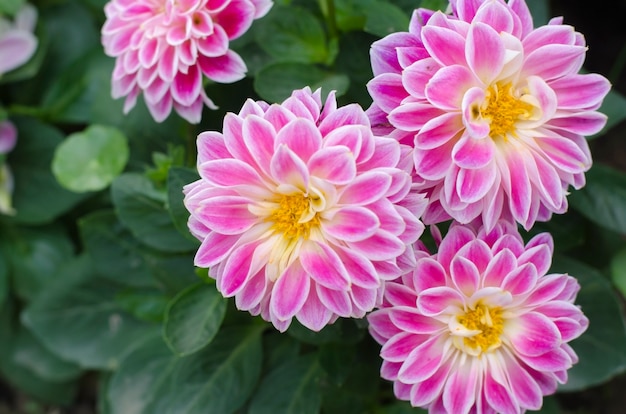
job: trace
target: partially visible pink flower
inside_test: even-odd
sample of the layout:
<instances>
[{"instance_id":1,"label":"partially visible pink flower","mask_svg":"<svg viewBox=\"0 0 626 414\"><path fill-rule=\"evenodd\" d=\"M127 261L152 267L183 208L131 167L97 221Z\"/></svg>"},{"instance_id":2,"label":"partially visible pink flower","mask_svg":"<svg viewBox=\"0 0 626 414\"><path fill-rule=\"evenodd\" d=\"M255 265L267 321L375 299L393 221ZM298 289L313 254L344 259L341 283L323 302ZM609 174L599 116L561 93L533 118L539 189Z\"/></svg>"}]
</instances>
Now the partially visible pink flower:
<instances>
[{"instance_id":1,"label":"partially visible pink flower","mask_svg":"<svg viewBox=\"0 0 626 414\"><path fill-rule=\"evenodd\" d=\"M558 384L567 382L567 370L579 360L568 342L580 336L588 327L588 320L573 302L580 287L575 279L565 274L546 274L550 268L553 249L552 237L547 233L539 234L525 245L513 224L500 222L488 233L483 226L477 233L468 226L453 225L441 243L437 254L433 255L420 251L415 270L395 281L386 283L383 306L368 316L371 334L382 346L381 377L394 382L394 392L399 399L410 401L413 406L428 408L431 413L517 413L541 408L543 396L554 393Z\"/></svg>"},{"instance_id":2,"label":"partially visible pink flower","mask_svg":"<svg viewBox=\"0 0 626 414\"><path fill-rule=\"evenodd\" d=\"M4 121L0 121L0 155L5 154L11 151L14 147L16 143L17 139L17 130L11 121L6 120Z\"/></svg>"},{"instance_id":3,"label":"partially visible pink flower","mask_svg":"<svg viewBox=\"0 0 626 414\"><path fill-rule=\"evenodd\" d=\"M216 110L215 106L203 89L203 76L218 83L230 83L240 80L245 76L246 66L240 56L229 48L229 42L246 32L254 20L266 14L273 4L271 0L112 0L105 7L106 21L102 29L102 42L108 55L116 58L115 68L112 77L112 94L114 98L126 97L124 108L125 114L133 108L139 94L143 92L144 101L156 121L161 122L168 116L173 108L184 118L193 124L200 121L204 105Z\"/></svg>"},{"instance_id":4,"label":"partially visible pink flower","mask_svg":"<svg viewBox=\"0 0 626 414\"><path fill-rule=\"evenodd\" d=\"M38 43L37 39L33 33L37 19L37 12L35 8L29 4L25 4L15 17L13 23L0 15L0 76L22 65L28 61L36 51Z\"/></svg>"},{"instance_id":5,"label":"partially visible pink flower","mask_svg":"<svg viewBox=\"0 0 626 414\"><path fill-rule=\"evenodd\" d=\"M296 91L280 105L248 100L239 114L228 113L224 120L223 132L203 132L198 138L198 168L201 179L185 187L185 205L190 212L189 229L202 243L195 257L195 265L210 268L209 274L216 279L217 289L226 297L234 296L237 307L272 322L277 329L285 331L295 316L304 326L316 331L340 317L362 317L380 303L383 280L395 279L415 265L411 245L422 234L423 226L418 219L425 206L423 196L412 190L410 173L412 169L410 150L393 139L373 136L367 117L361 107L355 104L337 108L334 92L330 94L322 108L320 92L306 89Z\"/></svg>"},{"instance_id":6,"label":"partially visible pink flower","mask_svg":"<svg viewBox=\"0 0 626 414\"><path fill-rule=\"evenodd\" d=\"M609 82L598 74L578 74L587 50L583 36L556 17L547 25L534 29L531 15L524 0L497 1L457 0L451 2L452 15L419 9L414 13L408 33L395 33L373 44L371 54L374 79L367 85L375 103L368 111L374 128L390 133L402 142L414 144L415 164L420 190L428 193L429 206L422 220L427 224L452 219L466 224L479 217L489 229L501 218L519 222L528 230L536 220L547 221L553 214L567 211L568 186L580 189L585 183L584 172L591 167L591 155L584 136L600 132L606 121L606 116L596 111L610 88Z\"/></svg>"}]
</instances>

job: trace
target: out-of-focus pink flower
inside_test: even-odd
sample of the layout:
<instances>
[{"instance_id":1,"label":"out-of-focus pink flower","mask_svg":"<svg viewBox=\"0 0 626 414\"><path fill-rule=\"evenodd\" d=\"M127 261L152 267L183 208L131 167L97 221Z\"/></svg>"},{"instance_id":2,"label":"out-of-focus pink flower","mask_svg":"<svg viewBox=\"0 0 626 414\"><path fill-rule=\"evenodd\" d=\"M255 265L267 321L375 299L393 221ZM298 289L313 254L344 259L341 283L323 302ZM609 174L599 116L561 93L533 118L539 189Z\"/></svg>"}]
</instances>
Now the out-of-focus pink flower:
<instances>
[{"instance_id":1,"label":"out-of-focus pink flower","mask_svg":"<svg viewBox=\"0 0 626 414\"><path fill-rule=\"evenodd\" d=\"M383 306L368 316L371 334L382 346L382 377L394 382L394 392L399 399L410 401L412 405L428 408L431 413L517 413L541 408L543 395L555 393L558 383L566 383L568 370L578 359L568 342L580 336L588 327L588 320L573 303L580 286L575 279L565 274L546 274L550 266L553 249L552 238L548 233L539 234L525 245L513 224L500 221L489 233L483 228L476 233L469 226L453 225L434 256L420 251L415 270L395 281L386 283Z\"/></svg>"},{"instance_id":2,"label":"out-of-focus pink flower","mask_svg":"<svg viewBox=\"0 0 626 414\"><path fill-rule=\"evenodd\" d=\"M402 142L413 143L419 189L428 193L429 206L422 220L427 224L453 219L466 224L479 216L489 229L501 218L517 221L528 230L536 220L547 221L553 213L566 212L568 185L578 189L585 184L584 172L590 168L592 162L585 136L596 133L604 126L607 117L596 111L611 87L605 78L596 74L578 74L587 49L582 35L556 17L547 25L534 29L531 15L524 0L497 1L457 0L451 2L452 15L419 9L414 13L408 33L395 33L373 44L371 54L374 79L367 85L375 104L367 111L374 127L390 133Z\"/></svg>"},{"instance_id":3,"label":"out-of-focus pink flower","mask_svg":"<svg viewBox=\"0 0 626 414\"><path fill-rule=\"evenodd\" d=\"M0 16L0 76L22 65L28 61L36 51L38 43L37 39L33 33L37 19L37 11L32 5L25 4L17 14L12 22Z\"/></svg>"},{"instance_id":4,"label":"out-of-focus pink flower","mask_svg":"<svg viewBox=\"0 0 626 414\"><path fill-rule=\"evenodd\" d=\"M415 265L411 244L422 234L423 226L418 218L425 208L424 197L411 189L411 150L393 139L373 135L365 111L355 104L337 108L334 92L330 94L322 108L320 92L306 89L296 91L280 105L248 100L238 114L228 113L224 119L223 132L203 132L198 138L198 168L201 179L185 187L185 205L190 212L189 229L202 243L195 257L195 265L209 268L219 291L226 297L235 296L236 307L260 315L282 331L286 330L294 316L306 327L316 331L340 317L362 317L381 301L382 280L394 279Z\"/></svg>"},{"instance_id":5,"label":"out-of-focus pink flower","mask_svg":"<svg viewBox=\"0 0 626 414\"><path fill-rule=\"evenodd\" d=\"M114 98L126 97L124 108L125 114L134 107L138 95L142 91L146 105L157 122L163 121L174 108L179 115L192 123L199 123L204 104L213 109L217 108L203 89L203 75L215 82L232 83L245 77L246 65L240 56L229 48L229 42L246 32L254 20L266 14L274 3L270 0L111 0L105 7L106 21L102 29L102 42L108 55L116 58L115 68L112 77L112 94Z\"/></svg>"},{"instance_id":6,"label":"out-of-focus pink flower","mask_svg":"<svg viewBox=\"0 0 626 414\"><path fill-rule=\"evenodd\" d=\"M17 131L14 125L10 121L6 120L4 121L0 121L0 155L5 154L11 151L14 147L16 143L17 139Z\"/></svg>"}]
</instances>

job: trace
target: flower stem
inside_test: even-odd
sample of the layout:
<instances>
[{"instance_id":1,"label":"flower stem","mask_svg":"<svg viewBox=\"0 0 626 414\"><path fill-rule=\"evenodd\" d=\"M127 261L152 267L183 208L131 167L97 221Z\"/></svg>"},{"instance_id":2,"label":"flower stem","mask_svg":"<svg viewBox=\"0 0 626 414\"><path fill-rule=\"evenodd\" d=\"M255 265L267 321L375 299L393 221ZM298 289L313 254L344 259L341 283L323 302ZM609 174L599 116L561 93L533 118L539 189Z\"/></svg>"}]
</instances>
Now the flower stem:
<instances>
[{"instance_id":1,"label":"flower stem","mask_svg":"<svg viewBox=\"0 0 626 414\"><path fill-rule=\"evenodd\" d=\"M337 29L335 4L334 0L326 0L326 6L327 12L326 16L329 35L330 39L334 39L338 38L338 29Z\"/></svg>"}]
</instances>

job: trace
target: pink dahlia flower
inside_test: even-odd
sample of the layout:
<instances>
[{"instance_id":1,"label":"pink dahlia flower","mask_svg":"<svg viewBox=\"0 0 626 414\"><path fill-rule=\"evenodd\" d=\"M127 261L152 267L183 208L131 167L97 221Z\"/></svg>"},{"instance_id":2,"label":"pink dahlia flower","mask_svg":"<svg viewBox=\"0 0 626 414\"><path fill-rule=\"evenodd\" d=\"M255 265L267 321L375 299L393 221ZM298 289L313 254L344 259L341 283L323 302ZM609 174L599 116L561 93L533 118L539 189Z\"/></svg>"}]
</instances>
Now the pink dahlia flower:
<instances>
[{"instance_id":1,"label":"pink dahlia flower","mask_svg":"<svg viewBox=\"0 0 626 414\"><path fill-rule=\"evenodd\" d=\"M568 342L580 336L588 327L588 320L573 302L580 287L574 278L564 274L546 274L550 266L553 248L551 236L546 233L540 234L524 245L513 224L500 221L490 233L483 228L476 233L467 226L453 225L441 243L437 254L431 256L421 251L414 271L393 282L387 282L382 308L368 315L371 335L382 345L382 377L393 382L396 396L416 406L428 408L430 413L517 413L541 408L543 395L555 393L558 383L566 383L568 370L578 359Z\"/></svg>"},{"instance_id":2,"label":"pink dahlia flower","mask_svg":"<svg viewBox=\"0 0 626 414\"><path fill-rule=\"evenodd\" d=\"M408 33L395 33L373 44L371 54L374 77L367 86L374 102L368 111L373 125L388 131L399 140L412 143L420 191L428 192L429 206L422 220L427 224L452 219L466 224L479 216L489 229L501 218L518 221L528 230L536 220L547 221L553 213L566 212L568 185L578 189L585 184L584 172L591 167L591 156L584 136L596 133L605 125L606 116L596 111L610 88L609 82L598 74L578 74L587 50L583 36L557 18L547 25L534 29L531 15L524 0L488 0L457 0L451 2L452 15L419 9L414 13Z\"/></svg>"},{"instance_id":3,"label":"pink dahlia flower","mask_svg":"<svg viewBox=\"0 0 626 414\"><path fill-rule=\"evenodd\" d=\"M217 289L226 297L234 296L237 308L261 315L281 331L286 330L294 316L305 326L316 331L340 317L362 317L381 301L382 280L396 278L415 265L411 245L421 234L424 228L418 218L425 208L424 197L411 190L411 151L393 139L373 135L365 112L356 104L338 108L332 92L322 108L320 93L306 88L295 92L280 105L248 100L239 114L228 113L224 120L223 133L205 132L198 137L198 168L201 179L185 187L185 205L190 212L189 229L202 243L195 257L195 265L210 268L210 275L216 279Z\"/></svg>"},{"instance_id":4,"label":"pink dahlia flower","mask_svg":"<svg viewBox=\"0 0 626 414\"><path fill-rule=\"evenodd\" d=\"M37 11L32 5L25 4L17 14L13 22L9 21L0 15L0 76L22 65L28 61L36 51L38 43L37 39L33 33L37 19Z\"/></svg>"},{"instance_id":5,"label":"pink dahlia flower","mask_svg":"<svg viewBox=\"0 0 626 414\"><path fill-rule=\"evenodd\" d=\"M143 91L144 100L154 119L159 123L168 117L173 107L183 118L192 123L199 123L204 104L213 109L217 108L203 90L203 75L215 82L232 83L245 77L246 66L240 56L229 48L229 42L246 32L254 20L266 14L274 3L270 0L112 0L105 7L106 21L102 29L102 41L106 53L116 59L112 80L112 94L114 98L126 97L124 108L125 114L134 107L138 94Z\"/></svg>"}]
</instances>

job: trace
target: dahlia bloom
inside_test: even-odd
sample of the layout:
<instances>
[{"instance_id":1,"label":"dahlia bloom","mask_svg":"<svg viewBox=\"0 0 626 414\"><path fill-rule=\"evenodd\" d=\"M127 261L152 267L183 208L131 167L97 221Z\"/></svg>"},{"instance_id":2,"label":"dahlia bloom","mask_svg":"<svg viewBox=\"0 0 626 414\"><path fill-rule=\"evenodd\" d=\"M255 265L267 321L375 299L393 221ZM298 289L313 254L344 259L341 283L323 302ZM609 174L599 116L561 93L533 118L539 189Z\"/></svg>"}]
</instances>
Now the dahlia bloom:
<instances>
[{"instance_id":1,"label":"dahlia bloom","mask_svg":"<svg viewBox=\"0 0 626 414\"><path fill-rule=\"evenodd\" d=\"M424 227L418 219L425 207L424 197L411 190L411 150L391 138L373 136L364 110L355 104L337 108L334 93L329 94L323 107L319 90L313 92L308 88L296 91L280 105L248 100L238 114L230 113L224 118L223 133L205 132L198 136L198 169L201 179L186 186L184 202L190 214L189 229L202 243L195 257L195 265L209 268L218 290L226 297L235 297L236 306L270 321L281 331L287 330L294 316L305 326L316 331L340 317L362 317L380 303L383 280L395 279L415 265L411 244L421 236Z\"/></svg>"},{"instance_id":2,"label":"dahlia bloom","mask_svg":"<svg viewBox=\"0 0 626 414\"><path fill-rule=\"evenodd\" d=\"M37 12L35 8L29 4L25 4L17 14L12 22L0 15L0 76L26 63L32 56L37 48L38 42L33 33L37 19Z\"/></svg>"},{"instance_id":3,"label":"dahlia bloom","mask_svg":"<svg viewBox=\"0 0 626 414\"><path fill-rule=\"evenodd\" d=\"M394 382L394 392L399 399L408 400L414 406L428 408L430 413L517 413L541 408L543 395L555 393L558 383L566 383L568 370L578 359L568 342L580 336L588 327L588 320L573 302L579 288L576 279L564 274L546 274L551 264L553 241L548 233L539 234L525 245L513 224L499 221L489 233L484 227L476 232L465 225L453 225L434 256L420 251L415 270L394 281L386 283L383 306L368 316L372 336L382 345L381 377Z\"/></svg>"},{"instance_id":4,"label":"dahlia bloom","mask_svg":"<svg viewBox=\"0 0 626 414\"><path fill-rule=\"evenodd\" d=\"M606 116L596 111L610 88L609 81L597 74L579 74L587 50L583 36L557 18L551 20L549 24L533 29L532 17L524 0L457 0L451 2L452 15L420 9L414 12L408 33L395 33L373 44L371 54L374 77L367 86L374 102L368 113L373 125L414 146L414 160L420 190L428 193L429 205L422 221L427 224L453 219L465 224L479 217L489 229L501 218L519 222L528 230L536 220L547 221L553 214L567 211L568 185L578 189L585 184L584 172L591 167L591 155L584 136L599 132L606 122Z\"/></svg>"},{"instance_id":5,"label":"dahlia bloom","mask_svg":"<svg viewBox=\"0 0 626 414\"><path fill-rule=\"evenodd\" d=\"M117 98L126 96L124 112L128 112L135 106L137 97L141 91L149 111L157 122L162 122L173 109L190 123L200 123L204 103L211 109L217 108L203 90L203 75L215 82L232 83L245 77L246 65L240 56L229 48L229 42L246 32L254 20L264 16L273 4L271 0L111 0L105 7L106 21L102 29L102 41L106 54L116 58L115 67L112 76L112 97Z\"/></svg>"}]
</instances>

